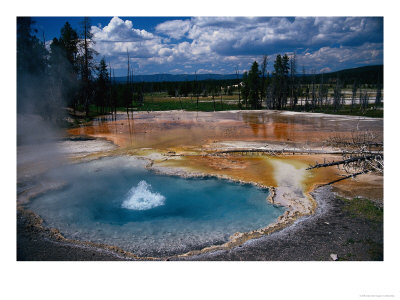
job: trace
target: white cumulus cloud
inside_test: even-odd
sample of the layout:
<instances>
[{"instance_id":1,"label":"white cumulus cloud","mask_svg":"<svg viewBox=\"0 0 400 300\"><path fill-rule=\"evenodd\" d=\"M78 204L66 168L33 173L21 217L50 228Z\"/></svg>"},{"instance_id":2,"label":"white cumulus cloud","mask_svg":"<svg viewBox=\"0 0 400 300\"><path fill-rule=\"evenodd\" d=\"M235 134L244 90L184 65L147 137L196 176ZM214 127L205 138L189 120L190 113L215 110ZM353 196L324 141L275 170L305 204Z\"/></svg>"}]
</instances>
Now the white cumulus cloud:
<instances>
[{"instance_id":1,"label":"white cumulus cloud","mask_svg":"<svg viewBox=\"0 0 400 300\"><path fill-rule=\"evenodd\" d=\"M293 18L279 17L195 17L183 20L170 20L158 24L152 32L135 27L135 22L115 17L105 26L92 26L92 32L96 41L96 50L120 68L126 67L127 50L129 52L133 65L141 67L140 73L165 73L183 69L188 73L201 69L216 73L225 72L234 73L236 68L242 70L247 69L254 60L260 61L265 53L270 56L269 70L272 67L276 54L297 52L299 65L324 71L364 64L375 64L383 63L383 18L345 17L297 17Z\"/></svg>"},{"instance_id":2,"label":"white cumulus cloud","mask_svg":"<svg viewBox=\"0 0 400 300\"><path fill-rule=\"evenodd\" d=\"M180 39L181 38L187 33L190 28L190 20L171 20L173 21L168 21L161 23L156 26L156 32L161 33L167 35L172 38L176 39Z\"/></svg>"}]
</instances>

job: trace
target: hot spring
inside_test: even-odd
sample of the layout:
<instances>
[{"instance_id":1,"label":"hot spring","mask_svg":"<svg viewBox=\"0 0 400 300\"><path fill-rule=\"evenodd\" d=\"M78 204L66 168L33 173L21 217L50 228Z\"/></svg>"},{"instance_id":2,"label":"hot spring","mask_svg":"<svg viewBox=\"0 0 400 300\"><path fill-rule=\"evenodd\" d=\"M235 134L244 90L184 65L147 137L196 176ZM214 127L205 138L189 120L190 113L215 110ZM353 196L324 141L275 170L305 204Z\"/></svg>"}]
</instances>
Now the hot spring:
<instances>
[{"instance_id":1,"label":"hot spring","mask_svg":"<svg viewBox=\"0 0 400 300\"><path fill-rule=\"evenodd\" d=\"M63 189L47 193L32 200L28 207L42 217L45 226L58 228L63 235L67 238L105 244L114 245L141 256L168 256L227 242L230 236L236 232L247 232L264 227L273 222L284 212L285 208L272 205L266 201L268 190L259 188L249 184L241 184L214 178L196 178L188 179L175 176L160 175L145 169L145 161L127 157L108 157L89 162L67 165L56 171L52 170L45 176L67 183Z\"/></svg>"}]
</instances>

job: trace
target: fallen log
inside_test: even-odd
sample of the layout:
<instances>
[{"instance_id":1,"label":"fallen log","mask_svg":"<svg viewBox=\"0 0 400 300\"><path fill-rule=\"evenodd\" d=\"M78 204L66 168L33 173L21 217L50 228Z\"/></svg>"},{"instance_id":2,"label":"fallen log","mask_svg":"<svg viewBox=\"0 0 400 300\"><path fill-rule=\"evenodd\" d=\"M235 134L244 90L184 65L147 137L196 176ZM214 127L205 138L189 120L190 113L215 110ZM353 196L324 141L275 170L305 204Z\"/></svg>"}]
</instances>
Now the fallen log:
<instances>
[{"instance_id":1,"label":"fallen log","mask_svg":"<svg viewBox=\"0 0 400 300\"><path fill-rule=\"evenodd\" d=\"M299 149L282 149L278 150L266 149L234 149L236 150L231 150L217 151L210 155L227 154L234 154L257 153L262 153L275 155L280 154L290 153L295 154L327 154L338 155L349 154L347 155L354 154L359 154L359 152L347 151L343 151L337 150L331 151L312 149L303 149L305 150ZM366 154L380 155L381 151L371 151L367 152L363 153Z\"/></svg>"},{"instance_id":2,"label":"fallen log","mask_svg":"<svg viewBox=\"0 0 400 300\"><path fill-rule=\"evenodd\" d=\"M368 146L383 147L383 143L379 142L354 142L348 141L350 142L342 141L329 141L326 143L333 145L338 145L355 146Z\"/></svg>"},{"instance_id":3,"label":"fallen log","mask_svg":"<svg viewBox=\"0 0 400 300\"><path fill-rule=\"evenodd\" d=\"M369 173L370 171L368 170L366 171L364 171L352 174L338 179L325 184L324 184L318 186L321 187L333 184L341 181L344 180L351 178L353 178L359 175Z\"/></svg>"},{"instance_id":4,"label":"fallen log","mask_svg":"<svg viewBox=\"0 0 400 300\"><path fill-rule=\"evenodd\" d=\"M339 161L329 163L317 164L306 169L307 170L309 170L317 168L333 166L338 165L347 164L353 162L369 160L378 158L382 159L383 158L383 154L376 154L378 155L360 156L354 157L347 159Z\"/></svg>"}]
</instances>

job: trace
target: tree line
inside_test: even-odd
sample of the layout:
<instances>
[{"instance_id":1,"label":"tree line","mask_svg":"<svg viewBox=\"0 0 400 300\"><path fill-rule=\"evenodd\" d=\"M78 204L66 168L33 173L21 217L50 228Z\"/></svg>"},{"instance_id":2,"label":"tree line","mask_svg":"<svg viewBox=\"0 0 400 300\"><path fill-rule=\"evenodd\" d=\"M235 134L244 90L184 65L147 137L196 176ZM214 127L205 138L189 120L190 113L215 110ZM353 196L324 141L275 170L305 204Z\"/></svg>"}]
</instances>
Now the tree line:
<instances>
[{"instance_id":1,"label":"tree line","mask_svg":"<svg viewBox=\"0 0 400 300\"><path fill-rule=\"evenodd\" d=\"M127 111L134 105L143 105L145 93L155 94L165 92L171 97L189 97L197 99L209 95L216 96L233 94L231 86L239 80L215 80L176 82L133 82L133 70L130 64L129 52L127 52L127 80L123 83L116 83L113 69L103 58L97 64L95 58L98 54L93 48L95 42L90 31L90 19L85 17L81 23L79 30L74 30L68 22L61 28L59 37L52 40L50 46L46 47L45 36L41 41L37 36L38 32L33 29L34 21L29 17L17 17L17 104L19 114L28 112L41 114L45 119L62 120L62 107L70 107L74 113L78 110L84 111L86 116L89 116L91 107L96 107L98 113L105 113L116 112L117 108L125 107Z\"/></svg>"},{"instance_id":2,"label":"tree line","mask_svg":"<svg viewBox=\"0 0 400 300\"><path fill-rule=\"evenodd\" d=\"M259 109L263 108L272 109L300 109L310 111L327 107L332 107L334 111L338 111L350 102L350 106L351 110L358 108L365 111L368 107L371 96L371 88L375 88L374 97L374 108L382 107L383 68L374 68L368 72L356 72L348 70L328 74L328 77L323 74L315 74L315 70L310 74L306 74L303 66L302 74L298 74L296 57L295 53L289 57L287 54L282 55L278 54L273 63L273 69L272 74L266 73L266 68L268 64L268 56L264 56L261 66L255 61L252 65L250 70L244 73L241 85L241 94L244 100L239 100L239 105L249 106L253 109ZM347 95L343 92L345 88L351 89L351 95ZM375 80L375 84L371 84L371 80Z\"/></svg>"},{"instance_id":3,"label":"tree line","mask_svg":"<svg viewBox=\"0 0 400 300\"><path fill-rule=\"evenodd\" d=\"M96 101L103 101L108 80L108 72L104 72L105 66L104 58L98 65L94 60L97 53L93 48L94 42L90 27L90 19L85 17L80 24L79 31L74 30L68 22L62 27L59 38L54 38L50 45L50 52L47 48L44 33L42 41L36 36L38 31L33 28L34 21L29 17L17 17L17 113L36 113L42 115L45 119L60 121L63 117L61 108L67 106L74 110L82 108L88 116L90 104Z\"/></svg>"}]
</instances>

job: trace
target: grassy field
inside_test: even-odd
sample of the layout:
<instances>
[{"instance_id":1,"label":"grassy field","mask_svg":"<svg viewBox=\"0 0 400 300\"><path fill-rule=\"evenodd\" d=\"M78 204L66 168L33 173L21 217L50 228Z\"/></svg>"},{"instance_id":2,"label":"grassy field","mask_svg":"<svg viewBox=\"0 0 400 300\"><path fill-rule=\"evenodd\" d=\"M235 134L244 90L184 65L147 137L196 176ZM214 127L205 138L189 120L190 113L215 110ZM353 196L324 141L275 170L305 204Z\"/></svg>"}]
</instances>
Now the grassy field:
<instances>
[{"instance_id":1,"label":"grassy field","mask_svg":"<svg viewBox=\"0 0 400 300\"><path fill-rule=\"evenodd\" d=\"M175 110L179 110L181 109L189 111L214 111L231 110L235 110L239 109L238 103L233 96L224 95L222 99L222 104L220 97L215 97L214 102L211 96L209 97L199 97L197 102L197 97L169 97L161 95L152 96L150 95L145 95L144 100L143 106L138 106L134 108L140 111Z\"/></svg>"},{"instance_id":2,"label":"grassy field","mask_svg":"<svg viewBox=\"0 0 400 300\"><path fill-rule=\"evenodd\" d=\"M361 220L369 224L371 230L376 231L382 230L383 222L383 208L377 206L371 201L367 199L360 198L356 198L350 199L339 197L344 203L344 207L343 208L345 212L349 213L351 217ZM371 260L375 260L379 261L383 260L383 243L373 238L373 236L364 238L350 238L345 242L344 246L355 246L360 245L367 250ZM352 254L350 251L346 256L339 260L351 260Z\"/></svg>"},{"instance_id":3,"label":"grassy field","mask_svg":"<svg viewBox=\"0 0 400 300\"><path fill-rule=\"evenodd\" d=\"M383 208L378 207L371 201L367 199L359 198L348 199L346 198L340 198L345 204L344 209L353 217L361 218L365 219L369 221L381 223L383 222Z\"/></svg>"},{"instance_id":4,"label":"grassy field","mask_svg":"<svg viewBox=\"0 0 400 300\"><path fill-rule=\"evenodd\" d=\"M371 103L366 110L362 111L359 106L356 106L352 109L350 105L347 105L340 108L340 110L336 111L335 111L333 107L330 106L321 108L316 108L311 112L321 113L332 114L341 115L345 115L362 116L376 118L383 118L384 113L383 109L375 109L373 105ZM304 111L300 108L296 108L295 111Z\"/></svg>"},{"instance_id":5,"label":"grassy field","mask_svg":"<svg viewBox=\"0 0 400 300\"><path fill-rule=\"evenodd\" d=\"M242 101L242 106L239 108L237 95L223 95L221 104L221 97L215 97L214 102L211 96L198 98L198 106L196 97L168 97L166 93L164 94L159 94L153 95L145 94L144 99L144 104L141 106L133 105L133 109L139 111L154 111L177 110L183 109L189 111L215 111L247 109L251 109L250 104L246 109ZM355 105L353 109L348 105L343 106L340 110L336 111L331 107L329 106L321 108L316 108L313 110L306 110L308 111L331 114L346 115L350 115L383 118L383 109L375 109L371 103L366 111L362 111L358 105ZM297 106L294 110L297 111L305 111L304 107ZM122 108L119 110L127 110ZM290 110L289 106L287 109Z\"/></svg>"},{"instance_id":6,"label":"grassy field","mask_svg":"<svg viewBox=\"0 0 400 300\"><path fill-rule=\"evenodd\" d=\"M213 100L211 96L205 97L199 97L197 103L197 97L170 97L165 93L158 93L156 94L145 94L143 104L139 105L133 102L131 106L130 110L135 111L160 111L175 110L198 111L204 111L208 112L215 111L240 110L250 110L251 108L249 102L246 108L242 100L242 105L238 106L238 95L222 95L222 102L220 95ZM321 113L343 115L349 115L370 117L383 118L383 108L375 109L373 104L369 104L368 108L364 112L360 109L359 105L355 105L353 109L348 105L343 106L338 110L336 112L332 106L325 106L321 108L307 109L299 103L293 110L289 106L283 110L303 111ZM78 108L79 114L73 116L76 123L87 121L101 114L99 108L94 105L90 105L90 111L88 119L82 112L84 107ZM117 107L117 111L126 111L126 107Z\"/></svg>"}]
</instances>

